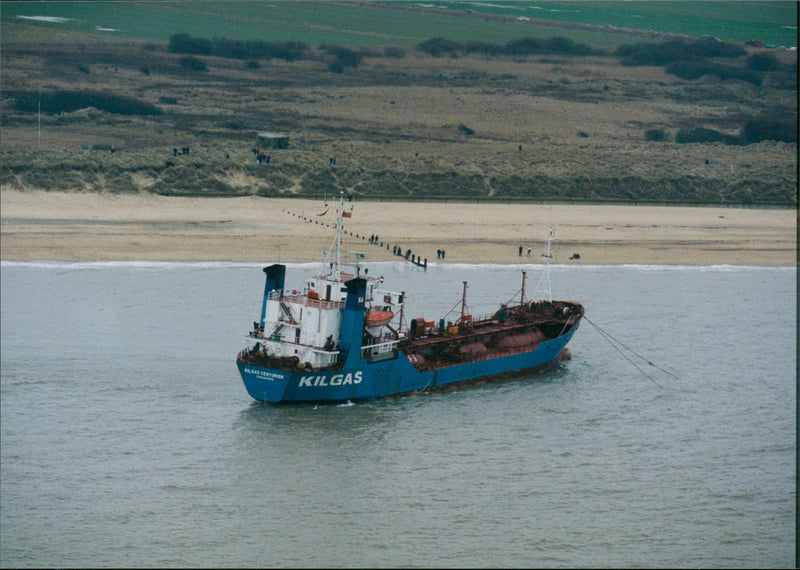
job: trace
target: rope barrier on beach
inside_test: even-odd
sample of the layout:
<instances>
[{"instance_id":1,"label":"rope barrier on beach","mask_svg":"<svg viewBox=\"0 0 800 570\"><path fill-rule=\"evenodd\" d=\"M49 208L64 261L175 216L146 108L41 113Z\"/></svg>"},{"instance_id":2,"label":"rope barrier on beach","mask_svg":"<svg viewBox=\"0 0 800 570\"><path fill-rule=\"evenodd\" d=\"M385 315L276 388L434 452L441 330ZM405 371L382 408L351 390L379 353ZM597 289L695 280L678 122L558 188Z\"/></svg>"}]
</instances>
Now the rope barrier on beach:
<instances>
[{"instance_id":1,"label":"rope barrier on beach","mask_svg":"<svg viewBox=\"0 0 800 570\"><path fill-rule=\"evenodd\" d=\"M420 255L413 254L409 248L404 254L400 245L396 245L392 252L395 256L404 259L413 265L420 267L427 270L427 258L424 258ZM306 216L304 212L298 213L287 210L283 210L288 214L309 223L313 221L317 225L321 225L327 227L336 227L335 225L315 220L309 216ZM384 242L377 239L370 238L370 243L383 248ZM368 239L366 235L355 234L355 237L364 240ZM328 212L328 208L321 214L316 215L321 216ZM388 241L385 245L387 250L390 250ZM440 250L440 258L443 258L444 252ZM345 232L352 236L353 232ZM377 238L377 233L373 237Z\"/></svg>"}]
</instances>

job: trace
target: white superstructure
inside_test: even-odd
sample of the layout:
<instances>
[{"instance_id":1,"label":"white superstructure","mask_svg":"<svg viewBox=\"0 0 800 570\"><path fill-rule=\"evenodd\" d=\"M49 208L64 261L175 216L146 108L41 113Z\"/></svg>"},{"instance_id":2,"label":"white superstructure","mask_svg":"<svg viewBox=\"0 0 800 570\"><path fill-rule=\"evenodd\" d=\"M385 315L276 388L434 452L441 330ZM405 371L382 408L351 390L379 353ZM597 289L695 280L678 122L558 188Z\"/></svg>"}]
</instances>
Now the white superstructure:
<instances>
[{"instance_id":1,"label":"white superstructure","mask_svg":"<svg viewBox=\"0 0 800 570\"><path fill-rule=\"evenodd\" d=\"M400 338L400 323L402 319L403 294L379 289L384 278L367 277L368 270L360 267L365 253L352 252L356 260L349 264L341 264L342 224L344 200L340 199L335 243L325 252L321 273L306 280L303 291L284 289L284 266L277 265L266 268L267 282L261 320L255 324L248 338L271 357L296 357L300 366L313 369L337 365L340 354L339 348L347 290L346 282L358 277L366 281L364 304L365 314L362 348L370 357L392 350Z\"/></svg>"}]
</instances>

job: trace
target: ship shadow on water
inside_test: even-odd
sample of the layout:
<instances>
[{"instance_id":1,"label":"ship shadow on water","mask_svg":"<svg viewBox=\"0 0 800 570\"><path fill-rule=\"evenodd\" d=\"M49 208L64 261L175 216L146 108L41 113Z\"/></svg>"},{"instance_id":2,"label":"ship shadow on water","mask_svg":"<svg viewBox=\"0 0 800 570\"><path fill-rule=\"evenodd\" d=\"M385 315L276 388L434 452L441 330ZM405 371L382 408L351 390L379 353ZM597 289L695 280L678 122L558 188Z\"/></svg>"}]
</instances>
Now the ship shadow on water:
<instances>
[{"instance_id":1,"label":"ship shadow on water","mask_svg":"<svg viewBox=\"0 0 800 570\"><path fill-rule=\"evenodd\" d=\"M476 437L485 437L487 421L505 425L510 421L518 429L526 430L528 414L535 414L560 390L572 391L568 386L576 380L566 363L558 363L544 371L507 378L474 382L466 386L458 386L432 391L419 391L400 396L341 404L268 404L255 401L243 408L234 419L232 429L234 433L231 457L247 466L272 465L275 471L264 475L264 481L274 485L289 473L304 485L324 471L348 469L376 460L395 472L402 472L413 467L405 464L405 458L416 453L413 449L420 448L427 454L467 453L461 447ZM442 431L471 435L461 443L452 442L446 449L430 447Z\"/></svg>"}]
</instances>

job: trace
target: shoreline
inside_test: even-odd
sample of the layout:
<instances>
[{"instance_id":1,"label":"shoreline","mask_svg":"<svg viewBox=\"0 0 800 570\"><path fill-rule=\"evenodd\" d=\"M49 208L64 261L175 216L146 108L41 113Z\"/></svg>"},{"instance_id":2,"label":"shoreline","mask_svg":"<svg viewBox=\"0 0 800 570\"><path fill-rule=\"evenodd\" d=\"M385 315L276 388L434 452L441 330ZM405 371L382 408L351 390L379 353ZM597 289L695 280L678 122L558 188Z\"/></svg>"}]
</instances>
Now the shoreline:
<instances>
[{"instance_id":1,"label":"shoreline","mask_svg":"<svg viewBox=\"0 0 800 570\"><path fill-rule=\"evenodd\" d=\"M552 263L568 265L789 266L797 265L797 213L795 209L667 206L527 204L377 201L357 200L344 206L354 214L346 220L343 251L366 252L366 261L406 261L391 252L395 246L431 263L504 264L540 263L548 228L555 232ZM296 198L262 198L258 197L200 198L4 190L0 194L0 258L4 261L55 261L274 262L299 263L319 261L334 238L335 211L339 203Z\"/></svg>"},{"instance_id":2,"label":"shoreline","mask_svg":"<svg viewBox=\"0 0 800 570\"><path fill-rule=\"evenodd\" d=\"M39 259L41 260L0 260L0 267L48 267L52 268L65 267L84 268L109 266L120 267L164 268L181 266L199 268L251 267L258 268L274 263L282 263L288 266L298 266L319 265L320 260L308 261L287 261L266 259L261 261L193 261L171 260L134 260L118 261L110 260L72 261ZM648 270L763 270L793 270L795 265L736 265L724 264L702 265L654 264L574 264L566 262L554 262L549 267L556 269L579 267L585 269L624 268ZM489 263L474 264L441 262L437 264L435 260L427 265L431 267L497 267L501 268L517 265L536 270L545 267L542 262L531 262L515 264ZM365 261L370 265L410 263L399 259L395 261ZM421 265L420 270L425 271Z\"/></svg>"}]
</instances>

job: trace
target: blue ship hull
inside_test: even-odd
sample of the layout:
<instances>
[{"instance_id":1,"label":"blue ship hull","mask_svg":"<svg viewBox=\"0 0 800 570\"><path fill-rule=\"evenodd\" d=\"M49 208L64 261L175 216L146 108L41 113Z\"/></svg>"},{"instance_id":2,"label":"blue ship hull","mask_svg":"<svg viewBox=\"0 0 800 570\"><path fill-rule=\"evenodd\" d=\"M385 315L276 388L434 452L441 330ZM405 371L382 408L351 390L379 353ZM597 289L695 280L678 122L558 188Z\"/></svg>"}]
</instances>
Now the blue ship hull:
<instances>
[{"instance_id":1,"label":"blue ship hull","mask_svg":"<svg viewBox=\"0 0 800 570\"><path fill-rule=\"evenodd\" d=\"M489 380L529 372L556 363L574 333L578 328L577 324L561 336L541 343L532 351L476 359L450 366L421 371L417 370L401 350L396 358L374 362L359 358L354 366L346 366L340 370L308 371L288 371L275 368L269 368L250 363L238 362L238 367L245 386L251 397L257 400L272 403L331 402L365 400L457 385L478 380Z\"/></svg>"}]
</instances>

